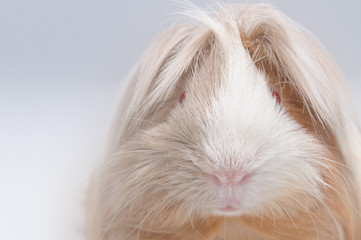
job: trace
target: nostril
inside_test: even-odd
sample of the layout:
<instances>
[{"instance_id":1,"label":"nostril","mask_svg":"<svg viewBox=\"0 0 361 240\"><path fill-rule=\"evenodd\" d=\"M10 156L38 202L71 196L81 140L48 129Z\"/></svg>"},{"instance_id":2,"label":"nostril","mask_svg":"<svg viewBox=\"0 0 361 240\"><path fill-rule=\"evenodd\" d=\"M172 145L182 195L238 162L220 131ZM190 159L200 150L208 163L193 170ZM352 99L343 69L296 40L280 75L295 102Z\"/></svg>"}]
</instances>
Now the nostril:
<instances>
[{"instance_id":1,"label":"nostril","mask_svg":"<svg viewBox=\"0 0 361 240\"><path fill-rule=\"evenodd\" d=\"M212 183L216 185L217 186L221 186L222 184L221 180L220 179L217 175L211 174L208 175Z\"/></svg>"},{"instance_id":2,"label":"nostril","mask_svg":"<svg viewBox=\"0 0 361 240\"><path fill-rule=\"evenodd\" d=\"M241 185L247 182L253 175L252 173L247 173L242 175L241 175L234 179L234 184L237 185Z\"/></svg>"},{"instance_id":3,"label":"nostril","mask_svg":"<svg viewBox=\"0 0 361 240\"><path fill-rule=\"evenodd\" d=\"M228 172L224 172L220 173L216 172L218 173L208 174L208 175L211 182L215 185L221 187L219 186L224 186L229 185L238 186L242 185L247 182L252 175L252 173L247 173L241 172L243 173Z\"/></svg>"}]
</instances>

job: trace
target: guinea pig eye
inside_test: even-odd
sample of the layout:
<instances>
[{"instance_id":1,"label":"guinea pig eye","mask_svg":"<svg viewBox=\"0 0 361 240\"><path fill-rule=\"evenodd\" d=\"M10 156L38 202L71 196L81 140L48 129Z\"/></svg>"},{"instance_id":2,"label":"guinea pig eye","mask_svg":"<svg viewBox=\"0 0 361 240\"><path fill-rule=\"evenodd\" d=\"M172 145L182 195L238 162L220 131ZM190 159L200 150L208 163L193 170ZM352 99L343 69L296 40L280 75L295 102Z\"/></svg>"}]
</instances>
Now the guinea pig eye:
<instances>
[{"instance_id":1,"label":"guinea pig eye","mask_svg":"<svg viewBox=\"0 0 361 240\"><path fill-rule=\"evenodd\" d=\"M275 99L276 98L277 103L280 104L281 102L281 97L280 96L276 91L272 90L272 95Z\"/></svg>"},{"instance_id":2,"label":"guinea pig eye","mask_svg":"<svg viewBox=\"0 0 361 240\"><path fill-rule=\"evenodd\" d=\"M184 101L186 94L185 96L185 91L180 95L179 99L179 103L182 104L183 104L183 100Z\"/></svg>"}]
</instances>

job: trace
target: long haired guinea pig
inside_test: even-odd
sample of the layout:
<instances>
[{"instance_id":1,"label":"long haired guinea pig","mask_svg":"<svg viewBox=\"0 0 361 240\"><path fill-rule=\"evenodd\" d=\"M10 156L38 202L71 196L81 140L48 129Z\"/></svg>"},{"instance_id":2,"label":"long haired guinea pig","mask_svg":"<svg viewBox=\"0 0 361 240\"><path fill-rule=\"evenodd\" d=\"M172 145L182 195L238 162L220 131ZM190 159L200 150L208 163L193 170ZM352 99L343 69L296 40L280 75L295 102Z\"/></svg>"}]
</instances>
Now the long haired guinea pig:
<instances>
[{"instance_id":1,"label":"long haired guinea pig","mask_svg":"<svg viewBox=\"0 0 361 240\"><path fill-rule=\"evenodd\" d=\"M196 8L184 13L197 21L171 28L159 37L138 64L123 95L112 129L112 136L106 157L96 168L89 190L88 215L90 232L93 240L210 240L269 239L334 239L361 240L360 201L360 130L345 82L338 68L319 43L305 30L277 10L265 5L249 5L220 6L217 10L205 12Z\"/></svg>"}]
</instances>

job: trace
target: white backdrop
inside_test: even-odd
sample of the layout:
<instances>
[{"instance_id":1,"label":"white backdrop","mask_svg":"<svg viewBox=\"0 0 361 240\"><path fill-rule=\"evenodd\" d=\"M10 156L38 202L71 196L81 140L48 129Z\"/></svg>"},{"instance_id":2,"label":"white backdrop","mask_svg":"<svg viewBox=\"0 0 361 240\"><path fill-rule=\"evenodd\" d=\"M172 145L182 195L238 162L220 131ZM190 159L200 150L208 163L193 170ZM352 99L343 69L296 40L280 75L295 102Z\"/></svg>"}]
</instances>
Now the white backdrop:
<instances>
[{"instance_id":1,"label":"white backdrop","mask_svg":"<svg viewBox=\"0 0 361 240\"><path fill-rule=\"evenodd\" d=\"M0 214L0 238L5 240L26 239L47 240L82 239L84 229L81 203L89 173L99 153L125 76L156 35L164 30L174 16L169 14L180 10L179 6L173 2L164 0L134 0L130 1L112 0L65 0L61 1L37 0L0 1ZM310 30L315 33L340 65L349 81L358 109L361 109L361 66L359 59L361 55L361 1L304 0L300 1L282 0L269 1ZM209 1L192 1L204 7Z\"/></svg>"}]
</instances>

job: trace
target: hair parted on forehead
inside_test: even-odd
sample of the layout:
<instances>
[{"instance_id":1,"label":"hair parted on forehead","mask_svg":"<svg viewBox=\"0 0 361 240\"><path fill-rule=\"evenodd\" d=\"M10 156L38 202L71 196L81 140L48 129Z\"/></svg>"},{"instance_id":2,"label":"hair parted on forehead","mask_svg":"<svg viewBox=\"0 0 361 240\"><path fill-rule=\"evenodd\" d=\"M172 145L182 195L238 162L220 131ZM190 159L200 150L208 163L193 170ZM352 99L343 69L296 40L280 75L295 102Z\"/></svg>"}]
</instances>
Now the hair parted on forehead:
<instances>
[{"instance_id":1,"label":"hair parted on forehead","mask_svg":"<svg viewBox=\"0 0 361 240\"><path fill-rule=\"evenodd\" d=\"M196 73L196 65L206 54L207 48L219 48L218 55L211 55L227 64L229 68L236 66L243 67L248 62L244 59L251 58L258 69L270 78L276 78L280 85L289 84L295 89L305 108L309 113L315 126L326 129L331 135L335 135L345 155L350 155L346 159L350 165L360 169L360 153L350 144L361 143L359 130L351 99L341 72L332 59L312 35L296 23L277 10L265 4L250 5L246 4L220 6L217 11L204 11L192 6L183 14L198 21L198 23L182 25L173 27L160 36L154 43L136 67L124 94L114 123L112 145L114 150L125 139L133 134L137 130L144 128L148 121L156 122L161 120L154 116L155 112L160 112L164 105L171 96L180 80L188 72Z\"/></svg>"},{"instance_id":2,"label":"hair parted on forehead","mask_svg":"<svg viewBox=\"0 0 361 240\"><path fill-rule=\"evenodd\" d=\"M248 240L257 235L278 239L359 239L361 216L361 136L358 121L346 82L336 64L316 39L306 30L277 10L266 4L218 5L218 9L206 11L186 2L187 9L181 14L194 21L181 25L173 26L156 39L134 69L124 92L113 123L107 151L93 178L89 191L89 214L90 230L97 239L120 239L131 235L135 239L174 239L218 239L224 230L233 235L229 239L237 239L247 233L240 232L237 223L251 234ZM228 215L218 215L213 211L228 205L238 209ZM231 182L242 174L250 177L244 182ZM227 220L230 224L230 230L224 226ZM226 177L228 182L222 185Z\"/></svg>"}]
</instances>

